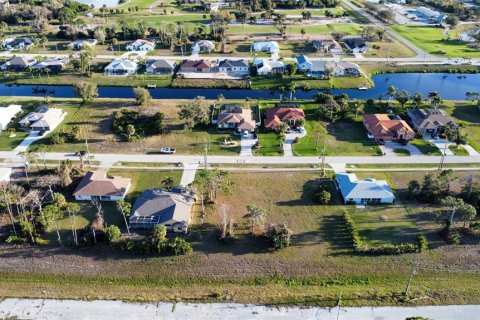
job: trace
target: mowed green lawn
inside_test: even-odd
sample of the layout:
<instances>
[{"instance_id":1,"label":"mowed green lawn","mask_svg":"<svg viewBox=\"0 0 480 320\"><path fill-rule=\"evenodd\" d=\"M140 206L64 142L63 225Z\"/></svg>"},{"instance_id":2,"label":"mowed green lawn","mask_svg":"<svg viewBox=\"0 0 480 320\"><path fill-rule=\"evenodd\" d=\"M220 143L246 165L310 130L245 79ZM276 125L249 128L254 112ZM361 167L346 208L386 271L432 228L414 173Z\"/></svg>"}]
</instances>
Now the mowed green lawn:
<instances>
[{"instance_id":1,"label":"mowed green lawn","mask_svg":"<svg viewBox=\"0 0 480 320\"><path fill-rule=\"evenodd\" d=\"M457 57L472 58L480 56L480 50L469 48L465 42L453 40L446 40L446 37L443 33L443 28L431 26L413 26L395 25L390 28L397 32L415 45L421 48L431 54L437 54L441 51L444 51L448 57Z\"/></svg>"}]
</instances>

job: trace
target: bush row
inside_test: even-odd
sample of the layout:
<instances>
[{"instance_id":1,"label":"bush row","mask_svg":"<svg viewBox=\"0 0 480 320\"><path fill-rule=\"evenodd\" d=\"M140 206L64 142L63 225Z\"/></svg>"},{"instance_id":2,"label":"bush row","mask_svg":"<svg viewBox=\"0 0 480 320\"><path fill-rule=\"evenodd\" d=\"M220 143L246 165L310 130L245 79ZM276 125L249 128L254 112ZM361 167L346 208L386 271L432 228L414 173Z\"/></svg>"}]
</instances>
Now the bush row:
<instances>
[{"instance_id":1,"label":"bush row","mask_svg":"<svg viewBox=\"0 0 480 320\"><path fill-rule=\"evenodd\" d=\"M345 225L350 235L354 251L361 254L372 255L393 255L409 253L416 253L424 251L428 248L428 242L426 238L421 234L417 236L417 243L405 243L397 245L389 244L384 245L376 247L368 247L363 244L359 236L358 230L356 228L355 223L348 212L345 211L343 215Z\"/></svg>"},{"instance_id":2,"label":"bush row","mask_svg":"<svg viewBox=\"0 0 480 320\"><path fill-rule=\"evenodd\" d=\"M157 253L164 254L169 255L167 254L182 255L189 254L193 252L191 245L182 238L176 238L172 240L167 240L155 241L151 237L140 239L134 239L130 238L124 239L120 239L112 242L112 247L115 251L119 252L137 254L152 254Z\"/></svg>"},{"instance_id":3,"label":"bush row","mask_svg":"<svg viewBox=\"0 0 480 320\"><path fill-rule=\"evenodd\" d=\"M480 72L480 68L472 67L471 66L454 68L448 68L441 66L434 67L422 67L414 68L404 67L388 68L377 70L372 70L371 73L373 75L377 74L394 73L446 73L453 74L457 73L476 74Z\"/></svg>"}]
</instances>

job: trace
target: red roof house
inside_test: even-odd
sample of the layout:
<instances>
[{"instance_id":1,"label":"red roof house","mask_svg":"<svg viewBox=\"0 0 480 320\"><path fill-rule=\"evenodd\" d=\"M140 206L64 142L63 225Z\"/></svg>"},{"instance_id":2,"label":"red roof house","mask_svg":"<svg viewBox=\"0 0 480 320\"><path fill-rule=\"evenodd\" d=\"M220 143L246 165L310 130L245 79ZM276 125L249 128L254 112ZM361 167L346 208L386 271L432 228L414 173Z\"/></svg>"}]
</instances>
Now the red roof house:
<instances>
[{"instance_id":1,"label":"red roof house","mask_svg":"<svg viewBox=\"0 0 480 320\"><path fill-rule=\"evenodd\" d=\"M283 122L287 122L291 125L295 125L297 121L305 121L305 115L303 109L299 108L281 107L276 107L274 108L270 108L265 110L266 117L264 123L265 128L269 128L274 129L278 126L282 124Z\"/></svg>"}]
</instances>

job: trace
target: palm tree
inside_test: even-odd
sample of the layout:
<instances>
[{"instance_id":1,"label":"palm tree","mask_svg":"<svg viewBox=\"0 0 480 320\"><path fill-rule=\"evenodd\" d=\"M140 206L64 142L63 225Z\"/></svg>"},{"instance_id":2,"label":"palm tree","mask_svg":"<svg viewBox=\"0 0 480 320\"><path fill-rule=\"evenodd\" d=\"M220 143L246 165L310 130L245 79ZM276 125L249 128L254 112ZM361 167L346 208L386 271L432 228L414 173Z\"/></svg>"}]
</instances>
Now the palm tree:
<instances>
[{"instance_id":1,"label":"palm tree","mask_svg":"<svg viewBox=\"0 0 480 320\"><path fill-rule=\"evenodd\" d=\"M395 86L391 86L387 88L387 93L389 96L389 100L392 100L396 94L397 92L397 88Z\"/></svg>"},{"instance_id":2,"label":"palm tree","mask_svg":"<svg viewBox=\"0 0 480 320\"><path fill-rule=\"evenodd\" d=\"M412 99L416 108L420 108L419 107L423 101L423 97L422 96L419 92L416 92Z\"/></svg>"},{"instance_id":3,"label":"palm tree","mask_svg":"<svg viewBox=\"0 0 480 320\"><path fill-rule=\"evenodd\" d=\"M291 82L288 86L287 91L288 91L290 95L290 99L291 101L293 97L293 93L294 94L296 90L296 87L295 83Z\"/></svg>"},{"instance_id":4,"label":"palm tree","mask_svg":"<svg viewBox=\"0 0 480 320\"><path fill-rule=\"evenodd\" d=\"M174 186L174 182L172 178L173 177L168 176L160 182L165 189L170 190Z\"/></svg>"},{"instance_id":5,"label":"palm tree","mask_svg":"<svg viewBox=\"0 0 480 320\"><path fill-rule=\"evenodd\" d=\"M280 86L279 88L278 86L278 91L280 95L280 101L283 100L283 99L284 94L285 96L286 90L285 86Z\"/></svg>"},{"instance_id":6,"label":"palm tree","mask_svg":"<svg viewBox=\"0 0 480 320\"><path fill-rule=\"evenodd\" d=\"M438 107L443 101L443 100L440 95L439 92L435 91L434 92L430 92L428 95L430 102L434 108L438 108Z\"/></svg>"}]
</instances>

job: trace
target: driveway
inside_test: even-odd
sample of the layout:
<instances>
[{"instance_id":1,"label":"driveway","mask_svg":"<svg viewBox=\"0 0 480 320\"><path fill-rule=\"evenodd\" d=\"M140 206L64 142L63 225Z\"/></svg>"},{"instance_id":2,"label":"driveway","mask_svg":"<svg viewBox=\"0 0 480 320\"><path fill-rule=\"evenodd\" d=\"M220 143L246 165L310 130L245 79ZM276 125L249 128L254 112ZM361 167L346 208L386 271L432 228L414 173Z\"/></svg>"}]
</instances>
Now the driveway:
<instances>
[{"instance_id":1,"label":"driveway","mask_svg":"<svg viewBox=\"0 0 480 320\"><path fill-rule=\"evenodd\" d=\"M293 156L293 152L292 147L294 140L298 137L299 139L304 137L308 134L307 133L305 130L303 133L294 132L286 134L286 139L283 145L284 156Z\"/></svg>"},{"instance_id":2,"label":"driveway","mask_svg":"<svg viewBox=\"0 0 480 320\"><path fill-rule=\"evenodd\" d=\"M397 156L397 154L393 151L396 149L403 149L409 151L411 156L419 156L423 155L419 149L411 144L403 145L399 143L393 142L386 142L385 145L381 145L380 147L382 151L385 155L393 156Z\"/></svg>"},{"instance_id":3,"label":"driveway","mask_svg":"<svg viewBox=\"0 0 480 320\"><path fill-rule=\"evenodd\" d=\"M191 184L195 180L196 172L198 168L199 164L197 163L183 163L184 169L180 184L180 186L186 187L187 186Z\"/></svg>"},{"instance_id":4,"label":"driveway","mask_svg":"<svg viewBox=\"0 0 480 320\"><path fill-rule=\"evenodd\" d=\"M444 152L446 156L453 156L454 154L449 148L448 150L448 146L452 145L456 145L455 144L448 141L449 140L441 139L424 139L434 144L440 151L443 155Z\"/></svg>"},{"instance_id":5,"label":"driveway","mask_svg":"<svg viewBox=\"0 0 480 320\"><path fill-rule=\"evenodd\" d=\"M254 138L253 134L249 134L248 137L244 137L242 134L241 141L241 147L240 156L253 156L252 151L252 149L255 144L257 140Z\"/></svg>"},{"instance_id":6,"label":"driveway","mask_svg":"<svg viewBox=\"0 0 480 320\"><path fill-rule=\"evenodd\" d=\"M468 145L462 145L462 147L466 149L468 152L470 156L479 156L480 154L480 153L471 146L467 144Z\"/></svg>"}]
</instances>

